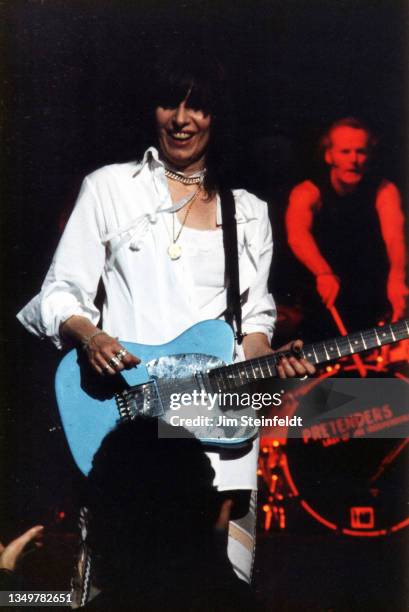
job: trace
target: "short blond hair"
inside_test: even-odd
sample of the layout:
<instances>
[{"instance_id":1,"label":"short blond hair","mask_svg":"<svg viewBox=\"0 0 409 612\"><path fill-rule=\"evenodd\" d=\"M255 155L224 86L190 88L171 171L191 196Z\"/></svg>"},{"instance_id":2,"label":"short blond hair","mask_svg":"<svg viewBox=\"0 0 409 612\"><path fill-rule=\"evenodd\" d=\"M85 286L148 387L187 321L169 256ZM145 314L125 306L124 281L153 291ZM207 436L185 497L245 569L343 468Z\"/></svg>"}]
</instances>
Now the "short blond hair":
<instances>
[{"instance_id":1,"label":"short blond hair","mask_svg":"<svg viewBox=\"0 0 409 612\"><path fill-rule=\"evenodd\" d=\"M320 150L324 153L331 145L331 135L334 130L340 127L348 127L359 130L365 131L368 135L369 144L371 151L374 150L378 143L378 138L365 122L355 117L351 116L337 120L331 124L320 140Z\"/></svg>"}]
</instances>

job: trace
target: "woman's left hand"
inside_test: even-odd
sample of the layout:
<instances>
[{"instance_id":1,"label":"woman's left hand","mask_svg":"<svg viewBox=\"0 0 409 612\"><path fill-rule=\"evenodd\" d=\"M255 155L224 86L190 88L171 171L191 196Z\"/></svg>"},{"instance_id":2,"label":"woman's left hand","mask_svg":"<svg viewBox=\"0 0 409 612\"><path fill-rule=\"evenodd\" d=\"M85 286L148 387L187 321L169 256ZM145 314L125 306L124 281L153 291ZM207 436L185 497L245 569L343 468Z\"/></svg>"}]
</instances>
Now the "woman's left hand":
<instances>
[{"instance_id":1,"label":"woman's left hand","mask_svg":"<svg viewBox=\"0 0 409 612\"><path fill-rule=\"evenodd\" d=\"M271 349L266 335L261 333L252 333L243 337L243 347L246 359L251 359L267 355L278 354L283 354L277 366L277 373L280 378L285 378L302 377L315 374L316 370L314 366L307 360L301 357L300 353L304 344L300 339L290 342L276 350ZM285 356L284 353L292 352L291 356Z\"/></svg>"},{"instance_id":2,"label":"woman's left hand","mask_svg":"<svg viewBox=\"0 0 409 612\"><path fill-rule=\"evenodd\" d=\"M290 342L273 352L276 354L283 354L277 365L277 371L280 378L285 378L302 377L315 374L316 370L313 364L306 359L301 357L301 351L304 343L299 339ZM290 352L292 353L289 357L284 354Z\"/></svg>"}]
</instances>

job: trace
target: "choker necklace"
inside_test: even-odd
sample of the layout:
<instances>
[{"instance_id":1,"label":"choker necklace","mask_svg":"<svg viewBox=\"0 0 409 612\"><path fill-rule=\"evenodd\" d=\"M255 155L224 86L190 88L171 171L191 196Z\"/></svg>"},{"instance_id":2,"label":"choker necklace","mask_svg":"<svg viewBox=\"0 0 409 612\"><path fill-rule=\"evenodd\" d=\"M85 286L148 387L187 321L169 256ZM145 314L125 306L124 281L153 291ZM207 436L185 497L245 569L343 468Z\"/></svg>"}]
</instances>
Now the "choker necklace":
<instances>
[{"instance_id":1,"label":"choker necklace","mask_svg":"<svg viewBox=\"0 0 409 612\"><path fill-rule=\"evenodd\" d=\"M170 179L181 183L187 185L198 184L203 181L203 177L204 171L194 176L186 176L182 173L176 172L165 167L165 176Z\"/></svg>"},{"instance_id":2,"label":"choker necklace","mask_svg":"<svg viewBox=\"0 0 409 612\"><path fill-rule=\"evenodd\" d=\"M182 253L182 247L177 242L180 237L193 204L197 197L201 189L201 185L197 190L187 202L187 209L180 228L175 237L175 220L176 210L173 214L172 219L172 241L167 250L168 255L171 260L177 260L181 257Z\"/></svg>"}]
</instances>

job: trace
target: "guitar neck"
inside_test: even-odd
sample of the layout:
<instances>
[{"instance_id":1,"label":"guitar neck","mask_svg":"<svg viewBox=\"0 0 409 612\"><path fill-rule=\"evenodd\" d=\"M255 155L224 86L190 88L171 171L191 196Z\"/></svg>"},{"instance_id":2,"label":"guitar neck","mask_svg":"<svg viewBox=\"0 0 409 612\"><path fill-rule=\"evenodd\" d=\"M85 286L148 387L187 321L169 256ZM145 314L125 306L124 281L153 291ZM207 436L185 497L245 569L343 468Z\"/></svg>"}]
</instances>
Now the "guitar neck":
<instances>
[{"instance_id":1,"label":"guitar neck","mask_svg":"<svg viewBox=\"0 0 409 612\"><path fill-rule=\"evenodd\" d=\"M303 350L303 356L315 364L321 364L342 357L348 356L385 345L394 343L409 338L409 319L404 319L395 323L373 328L339 337L322 342L306 345Z\"/></svg>"},{"instance_id":2,"label":"guitar neck","mask_svg":"<svg viewBox=\"0 0 409 612\"><path fill-rule=\"evenodd\" d=\"M324 363L396 342L409 338L409 319L404 319L395 323L373 328L320 342L305 345L300 355L315 365ZM210 377L213 385L219 391L230 391L245 384L261 379L277 376L276 369L278 361L278 355L274 354L237 363L215 369L210 372Z\"/></svg>"}]
</instances>

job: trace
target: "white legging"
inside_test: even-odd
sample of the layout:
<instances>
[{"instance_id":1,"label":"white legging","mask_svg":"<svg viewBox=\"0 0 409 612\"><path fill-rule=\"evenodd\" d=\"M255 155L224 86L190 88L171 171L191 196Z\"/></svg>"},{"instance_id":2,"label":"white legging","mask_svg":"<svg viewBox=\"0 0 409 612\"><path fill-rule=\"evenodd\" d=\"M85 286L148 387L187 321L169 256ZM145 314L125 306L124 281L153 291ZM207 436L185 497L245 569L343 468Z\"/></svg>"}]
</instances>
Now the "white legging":
<instances>
[{"instance_id":1,"label":"white legging","mask_svg":"<svg viewBox=\"0 0 409 612\"><path fill-rule=\"evenodd\" d=\"M253 570L255 551L256 510L256 504L257 492L252 490L250 498L249 509L246 515L239 519L230 521L228 533L228 556L234 570L238 577L250 584Z\"/></svg>"}]
</instances>

